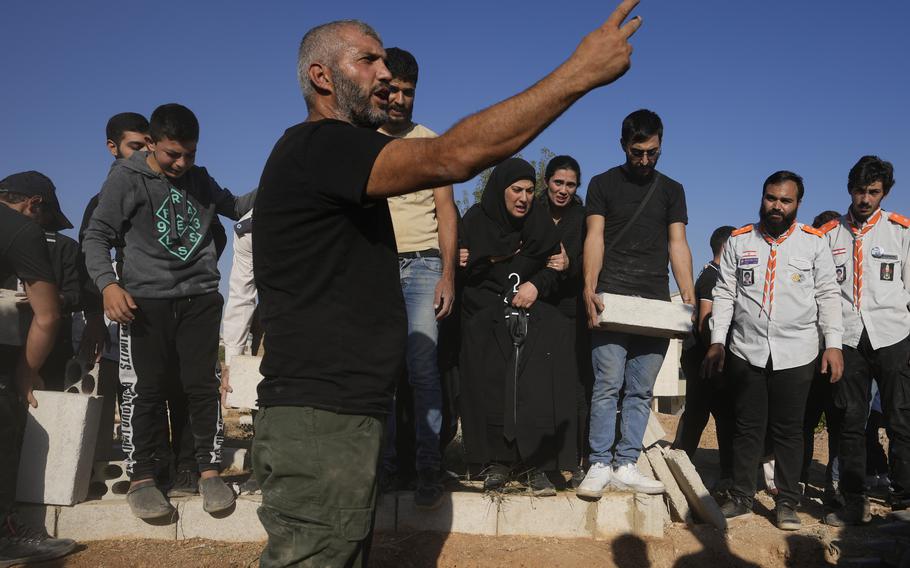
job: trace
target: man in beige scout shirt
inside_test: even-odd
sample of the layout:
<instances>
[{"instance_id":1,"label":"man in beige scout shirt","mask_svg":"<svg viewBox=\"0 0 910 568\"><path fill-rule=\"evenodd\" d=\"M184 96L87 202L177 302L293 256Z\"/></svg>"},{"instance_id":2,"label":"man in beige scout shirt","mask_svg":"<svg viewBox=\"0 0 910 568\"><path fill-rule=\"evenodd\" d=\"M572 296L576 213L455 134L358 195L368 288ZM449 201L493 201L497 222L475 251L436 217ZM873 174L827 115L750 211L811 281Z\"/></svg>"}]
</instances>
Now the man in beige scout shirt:
<instances>
[{"instance_id":1,"label":"man in beige scout shirt","mask_svg":"<svg viewBox=\"0 0 910 568\"><path fill-rule=\"evenodd\" d=\"M438 322L451 313L454 296L454 276L457 233L457 213L451 185L389 198L388 203L393 223L399 259L400 280L408 318L407 361L408 380L413 392L416 439L416 460L417 482L414 499L418 508L435 508L441 503L443 494L439 473L441 461L439 443L442 420L442 394L437 356ZM398 138L424 138L437 136L433 131L412 121L413 106L419 66L411 53L398 48L388 48L385 62L392 76L389 88L388 120L379 132ZM386 447L383 459L383 474L385 489L392 489L398 468L395 444L395 412L390 416Z\"/></svg>"}]
</instances>

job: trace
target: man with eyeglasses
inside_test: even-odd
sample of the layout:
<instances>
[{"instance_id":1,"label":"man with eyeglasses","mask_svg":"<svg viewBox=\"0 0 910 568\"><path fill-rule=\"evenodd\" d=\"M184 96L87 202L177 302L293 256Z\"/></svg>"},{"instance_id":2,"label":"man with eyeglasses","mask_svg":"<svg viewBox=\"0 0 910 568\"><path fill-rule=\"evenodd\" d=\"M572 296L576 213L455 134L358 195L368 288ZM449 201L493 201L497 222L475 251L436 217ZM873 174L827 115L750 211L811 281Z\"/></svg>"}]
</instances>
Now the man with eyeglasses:
<instances>
[{"instance_id":1,"label":"man with eyeglasses","mask_svg":"<svg viewBox=\"0 0 910 568\"><path fill-rule=\"evenodd\" d=\"M668 269L669 263L684 302L693 306L695 301L691 254L686 237L687 209L682 185L657 171L656 164L660 154L663 128L661 118L651 110L641 109L624 118L620 142L627 162L591 179L587 195L587 233L584 249L584 296L589 324L593 329L603 306L598 295L602 292L670 301ZM664 492L660 482L643 475L636 468L649 415L653 388L670 340L610 331L596 331L592 336L592 357L595 379L592 396L590 426L591 466L577 492L580 497L598 500L607 484L621 489L654 494ZM624 390L620 435L616 440L616 415L619 393Z\"/></svg>"}]
</instances>

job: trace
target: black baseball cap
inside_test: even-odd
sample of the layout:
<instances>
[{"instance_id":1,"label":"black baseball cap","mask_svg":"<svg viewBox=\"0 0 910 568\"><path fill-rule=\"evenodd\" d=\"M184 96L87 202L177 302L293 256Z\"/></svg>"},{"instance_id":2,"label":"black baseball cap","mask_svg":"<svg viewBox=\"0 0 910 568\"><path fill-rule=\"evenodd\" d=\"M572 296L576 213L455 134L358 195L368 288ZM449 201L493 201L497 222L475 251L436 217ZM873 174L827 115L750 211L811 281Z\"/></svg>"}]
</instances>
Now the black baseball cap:
<instances>
[{"instance_id":1,"label":"black baseball cap","mask_svg":"<svg viewBox=\"0 0 910 568\"><path fill-rule=\"evenodd\" d=\"M0 192L16 193L30 197L39 195L48 206L50 218L46 229L50 231L59 231L65 229L73 228L72 224L62 212L56 196L56 190L54 185L48 177L36 171L27 171L10 175L0 181Z\"/></svg>"}]
</instances>

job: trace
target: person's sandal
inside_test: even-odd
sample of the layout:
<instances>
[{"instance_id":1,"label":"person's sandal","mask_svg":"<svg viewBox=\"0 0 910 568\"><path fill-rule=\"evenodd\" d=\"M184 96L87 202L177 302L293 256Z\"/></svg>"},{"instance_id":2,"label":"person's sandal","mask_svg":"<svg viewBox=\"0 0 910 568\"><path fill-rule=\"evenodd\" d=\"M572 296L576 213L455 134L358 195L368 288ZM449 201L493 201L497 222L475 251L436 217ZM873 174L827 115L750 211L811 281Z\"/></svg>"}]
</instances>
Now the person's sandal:
<instances>
[{"instance_id":1,"label":"person's sandal","mask_svg":"<svg viewBox=\"0 0 910 568\"><path fill-rule=\"evenodd\" d=\"M228 509L234 505L236 497L232 489L225 484L221 477L212 477L199 480L199 491L203 498L203 508L206 513L216 513Z\"/></svg>"},{"instance_id":2,"label":"person's sandal","mask_svg":"<svg viewBox=\"0 0 910 568\"><path fill-rule=\"evenodd\" d=\"M127 490L127 501L134 516L140 519L156 519L169 516L175 513L174 507L167 501L162 493L152 481Z\"/></svg>"}]
</instances>

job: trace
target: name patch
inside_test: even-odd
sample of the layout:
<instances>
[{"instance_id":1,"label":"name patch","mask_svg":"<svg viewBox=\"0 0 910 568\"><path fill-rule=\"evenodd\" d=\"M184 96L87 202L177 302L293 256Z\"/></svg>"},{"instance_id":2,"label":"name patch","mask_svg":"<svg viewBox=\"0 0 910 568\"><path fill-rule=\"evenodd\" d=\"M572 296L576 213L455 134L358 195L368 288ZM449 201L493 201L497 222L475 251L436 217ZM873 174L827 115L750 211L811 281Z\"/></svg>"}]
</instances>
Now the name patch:
<instances>
[{"instance_id":1,"label":"name patch","mask_svg":"<svg viewBox=\"0 0 910 568\"><path fill-rule=\"evenodd\" d=\"M739 261L739 266L757 265L759 259L756 257L744 257L746 258L741 258Z\"/></svg>"}]
</instances>

